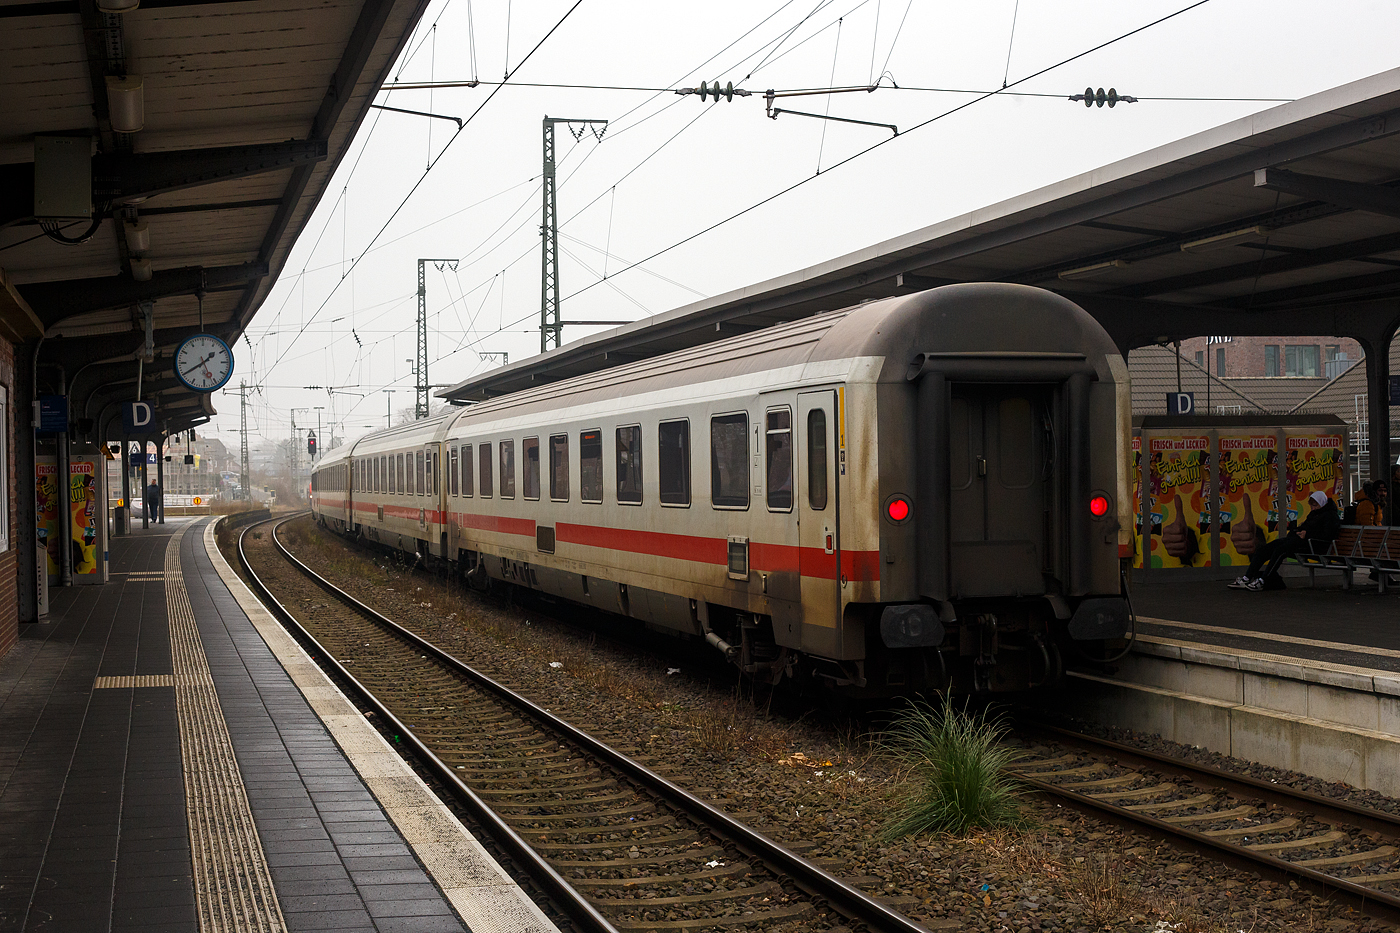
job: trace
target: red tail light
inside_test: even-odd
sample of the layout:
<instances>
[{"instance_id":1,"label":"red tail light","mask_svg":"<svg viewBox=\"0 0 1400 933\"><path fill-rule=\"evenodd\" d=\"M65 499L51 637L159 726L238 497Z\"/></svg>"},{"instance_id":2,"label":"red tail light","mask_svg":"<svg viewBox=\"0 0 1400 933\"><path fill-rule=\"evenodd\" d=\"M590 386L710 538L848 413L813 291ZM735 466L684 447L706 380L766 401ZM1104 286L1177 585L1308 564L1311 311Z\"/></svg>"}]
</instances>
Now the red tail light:
<instances>
[{"instance_id":1,"label":"red tail light","mask_svg":"<svg viewBox=\"0 0 1400 933\"><path fill-rule=\"evenodd\" d=\"M901 496L896 496L889 501L887 505L887 514L891 521L898 523L905 521L909 517L911 510L911 506L909 501L905 498Z\"/></svg>"},{"instance_id":2,"label":"red tail light","mask_svg":"<svg viewBox=\"0 0 1400 933\"><path fill-rule=\"evenodd\" d=\"M1107 497L1102 495L1095 495L1090 500L1089 505L1089 509L1092 515L1096 517L1103 517L1109 512L1109 501Z\"/></svg>"}]
</instances>

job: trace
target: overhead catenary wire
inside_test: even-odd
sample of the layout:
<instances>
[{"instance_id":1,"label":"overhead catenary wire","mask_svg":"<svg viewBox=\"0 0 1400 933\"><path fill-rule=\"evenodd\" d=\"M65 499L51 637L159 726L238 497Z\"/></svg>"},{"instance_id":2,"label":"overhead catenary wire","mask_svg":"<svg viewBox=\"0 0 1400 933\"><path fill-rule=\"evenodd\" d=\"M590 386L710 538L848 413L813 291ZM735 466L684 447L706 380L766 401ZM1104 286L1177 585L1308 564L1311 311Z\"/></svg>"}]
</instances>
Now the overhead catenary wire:
<instances>
[{"instance_id":1,"label":"overhead catenary wire","mask_svg":"<svg viewBox=\"0 0 1400 933\"><path fill-rule=\"evenodd\" d=\"M992 97L1001 95L1004 91L997 89L980 95L912 126L899 135L880 140L837 162L821 175L807 176L716 222L648 255L614 274L619 275L637 266L650 261L751 212L829 173L833 169L847 165L895 140L900 139ZM1207 4L1212 0L1196 0L1186 6L1038 70L1011 83L1009 88L1027 82ZM569 300L595 287L599 282L595 281L571 293L563 300Z\"/></svg>"},{"instance_id":2,"label":"overhead catenary wire","mask_svg":"<svg viewBox=\"0 0 1400 933\"><path fill-rule=\"evenodd\" d=\"M437 157L430 164L375 234L365 248L354 261L352 268L360 262L368 251L398 215L442 158L475 118L495 97L501 90L498 86L466 119L447 142ZM573 4L522 59L517 68L523 67L585 0L576 0ZM296 340L295 336L291 343L264 373L264 379L279 364ZM327 304L337 289L338 285L332 287L331 292L312 316L312 321Z\"/></svg>"}]
</instances>

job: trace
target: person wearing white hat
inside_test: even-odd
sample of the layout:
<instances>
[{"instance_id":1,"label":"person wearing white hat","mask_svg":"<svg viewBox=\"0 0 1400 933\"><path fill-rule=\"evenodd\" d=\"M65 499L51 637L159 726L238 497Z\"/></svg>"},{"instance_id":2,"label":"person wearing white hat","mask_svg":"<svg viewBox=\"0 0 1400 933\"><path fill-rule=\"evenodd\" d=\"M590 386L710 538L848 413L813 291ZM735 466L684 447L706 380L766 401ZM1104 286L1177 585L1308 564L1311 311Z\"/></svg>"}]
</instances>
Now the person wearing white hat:
<instances>
[{"instance_id":1,"label":"person wearing white hat","mask_svg":"<svg viewBox=\"0 0 1400 933\"><path fill-rule=\"evenodd\" d=\"M1341 518L1335 502L1323 492L1319 490L1311 493L1308 500L1312 508L1304 522L1295 528L1291 522L1289 533L1256 549L1246 573L1228 585L1232 588L1253 591L1286 588L1277 571L1283 560L1294 554L1311 549L1313 553L1320 553L1338 537L1341 527Z\"/></svg>"}]
</instances>

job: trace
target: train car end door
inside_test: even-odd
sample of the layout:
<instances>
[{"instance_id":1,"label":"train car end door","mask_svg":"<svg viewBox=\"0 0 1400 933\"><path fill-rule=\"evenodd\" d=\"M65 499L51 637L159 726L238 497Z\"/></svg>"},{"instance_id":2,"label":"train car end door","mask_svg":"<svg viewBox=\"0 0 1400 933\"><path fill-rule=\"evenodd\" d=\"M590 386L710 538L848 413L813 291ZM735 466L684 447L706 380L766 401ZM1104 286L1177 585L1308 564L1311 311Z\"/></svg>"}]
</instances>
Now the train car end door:
<instances>
[{"instance_id":1,"label":"train car end door","mask_svg":"<svg viewBox=\"0 0 1400 933\"><path fill-rule=\"evenodd\" d=\"M840 540L838 522L838 473L835 454L836 395L833 390L799 393L797 410L796 505L799 528L799 561L803 610L803 649L830 655L839 649L841 609Z\"/></svg>"}]
</instances>

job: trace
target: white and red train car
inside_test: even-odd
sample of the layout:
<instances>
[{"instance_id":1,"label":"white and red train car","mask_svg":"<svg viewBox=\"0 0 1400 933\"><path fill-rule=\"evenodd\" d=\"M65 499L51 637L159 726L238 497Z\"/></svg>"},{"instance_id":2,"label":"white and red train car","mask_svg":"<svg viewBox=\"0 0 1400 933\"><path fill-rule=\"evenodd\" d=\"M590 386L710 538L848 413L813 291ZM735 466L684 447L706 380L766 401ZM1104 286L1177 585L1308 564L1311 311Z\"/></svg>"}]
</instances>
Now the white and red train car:
<instances>
[{"instance_id":1,"label":"white and red train car","mask_svg":"<svg viewBox=\"0 0 1400 933\"><path fill-rule=\"evenodd\" d=\"M757 676L812 676L831 686L866 695L941 689L1001 691L1054 682L1062 671L1061 654L1075 642L1101 647L1128 634L1122 562L1132 548L1127 459L1130 400L1126 365L1110 338L1090 316L1065 298L1031 287L978 283L864 304L520 392L370 435L327 453L315 470L313 508L321 524L391 547L448 562L478 586L511 583L705 640Z\"/></svg>"}]
</instances>

